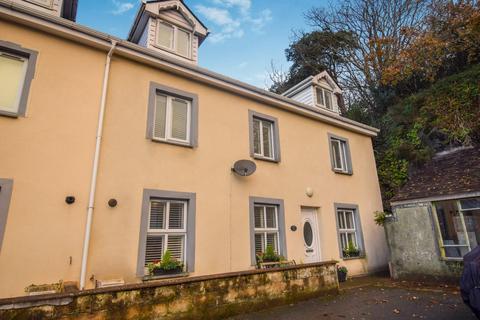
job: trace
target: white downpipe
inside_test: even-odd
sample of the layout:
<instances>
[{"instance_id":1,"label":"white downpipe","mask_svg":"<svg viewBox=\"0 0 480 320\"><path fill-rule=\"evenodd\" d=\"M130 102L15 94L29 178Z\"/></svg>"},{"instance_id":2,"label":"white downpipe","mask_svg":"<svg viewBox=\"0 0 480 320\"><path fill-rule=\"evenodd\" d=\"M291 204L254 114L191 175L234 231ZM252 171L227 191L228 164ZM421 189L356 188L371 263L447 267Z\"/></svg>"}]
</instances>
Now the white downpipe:
<instances>
[{"instance_id":1,"label":"white downpipe","mask_svg":"<svg viewBox=\"0 0 480 320\"><path fill-rule=\"evenodd\" d=\"M112 44L107 56L105 66L101 99L96 138L96 142L90 189L87 213L87 219L86 223L82 258L80 280L80 290L84 290L85 288L87 263L91 230L95 198L95 194L97 182L97 178L102 137L104 118L106 103L106 96L107 92L111 59L117 43L115 40L112 40Z\"/></svg>"}]
</instances>

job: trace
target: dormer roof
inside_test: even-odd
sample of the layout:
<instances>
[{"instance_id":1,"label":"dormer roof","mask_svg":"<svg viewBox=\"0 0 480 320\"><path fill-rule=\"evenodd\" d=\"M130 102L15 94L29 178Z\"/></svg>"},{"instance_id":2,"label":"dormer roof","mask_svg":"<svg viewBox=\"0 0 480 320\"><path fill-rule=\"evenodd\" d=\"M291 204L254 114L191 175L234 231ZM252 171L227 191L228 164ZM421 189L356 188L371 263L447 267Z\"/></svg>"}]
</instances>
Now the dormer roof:
<instances>
[{"instance_id":1,"label":"dormer roof","mask_svg":"<svg viewBox=\"0 0 480 320\"><path fill-rule=\"evenodd\" d=\"M288 97L292 97L299 92L302 91L311 86L323 86L321 80L325 80L331 88L330 89L336 94L343 94L341 89L333 78L329 74L327 71L324 71L315 76L310 76L299 83L290 88L281 95Z\"/></svg>"},{"instance_id":2,"label":"dormer roof","mask_svg":"<svg viewBox=\"0 0 480 320\"><path fill-rule=\"evenodd\" d=\"M137 43L148 21L149 17L157 17L161 12L170 11L174 11L180 15L189 26L191 31L199 38L199 46L209 34L207 26L205 26L182 0L156 0L142 1L142 2L128 36L127 40L132 42Z\"/></svg>"}]
</instances>

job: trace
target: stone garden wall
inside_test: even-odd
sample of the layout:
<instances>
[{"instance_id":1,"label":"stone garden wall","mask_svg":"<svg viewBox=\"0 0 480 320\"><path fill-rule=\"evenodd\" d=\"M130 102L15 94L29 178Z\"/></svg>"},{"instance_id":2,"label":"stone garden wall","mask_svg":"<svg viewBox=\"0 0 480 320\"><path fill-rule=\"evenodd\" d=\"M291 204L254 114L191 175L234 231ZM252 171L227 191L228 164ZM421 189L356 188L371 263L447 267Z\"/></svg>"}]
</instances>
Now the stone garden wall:
<instances>
[{"instance_id":1,"label":"stone garden wall","mask_svg":"<svg viewBox=\"0 0 480 320\"><path fill-rule=\"evenodd\" d=\"M0 300L0 319L6 320L37 319L161 319L217 319L244 312L256 310L275 305L283 304L322 295L338 293L338 282L335 261L300 265L268 270L253 270L217 275L193 277L148 282L117 287L88 290L82 292L20 297Z\"/></svg>"}]
</instances>

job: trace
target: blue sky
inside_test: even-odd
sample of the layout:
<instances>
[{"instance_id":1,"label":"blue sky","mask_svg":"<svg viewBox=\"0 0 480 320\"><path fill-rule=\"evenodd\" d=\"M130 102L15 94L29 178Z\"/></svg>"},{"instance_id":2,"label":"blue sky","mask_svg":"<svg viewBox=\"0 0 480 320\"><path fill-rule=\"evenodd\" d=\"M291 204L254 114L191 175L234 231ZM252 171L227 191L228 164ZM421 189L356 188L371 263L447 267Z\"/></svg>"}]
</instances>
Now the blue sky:
<instances>
[{"instance_id":1,"label":"blue sky","mask_svg":"<svg viewBox=\"0 0 480 320\"><path fill-rule=\"evenodd\" d=\"M199 59L199 65L206 68L257 86L264 88L267 82L267 73L270 68L271 61L285 70L289 65L285 58L284 51L290 42L292 34L292 29L307 29L304 18L304 12L314 6L322 6L326 4L326 0L185 0L185 2L209 29L211 33L207 39L200 48ZM90 27L122 38L126 37L140 3L140 0L79 0L77 22Z\"/></svg>"}]
</instances>

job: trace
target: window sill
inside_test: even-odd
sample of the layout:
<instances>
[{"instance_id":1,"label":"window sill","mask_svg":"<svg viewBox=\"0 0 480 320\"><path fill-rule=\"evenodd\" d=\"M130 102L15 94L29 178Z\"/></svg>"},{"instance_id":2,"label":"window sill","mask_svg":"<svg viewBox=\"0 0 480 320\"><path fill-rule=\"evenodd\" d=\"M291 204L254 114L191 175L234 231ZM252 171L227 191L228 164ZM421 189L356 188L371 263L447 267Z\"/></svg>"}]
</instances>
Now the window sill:
<instances>
[{"instance_id":1,"label":"window sill","mask_svg":"<svg viewBox=\"0 0 480 320\"><path fill-rule=\"evenodd\" d=\"M3 116L11 118L19 118L20 114L12 112L4 111L5 110L0 110L0 116Z\"/></svg>"},{"instance_id":2,"label":"window sill","mask_svg":"<svg viewBox=\"0 0 480 320\"><path fill-rule=\"evenodd\" d=\"M274 163L279 163L280 161L281 160L269 158L257 155L253 155L252 158L256 160L260 160Z\"/></svg>"},{"instance_id":3,"label":"window sill","mask_svg":"<svg viewBox=\"0 0 480 320\"><path fill-rule=\"evenodd\" d=\"M342 257L341 259L345 261L351 260L364 259L365 259L366 256L365 255L361 255L357 257Z\"/></svg>"},{"instance_id":4,"label":"window sill","mask_svg":"<svg viewBox=\"0 0 480 320\"><path fill-rule=\"evenodd\" d=\"M188 272L182 272L184 273L170 274L171 275L154 276L146 275L148 276L143 276L142 279L143 282L154 281L160 280L171 279L187 277L190 275Z\"/></svg>"},{"instance_id":5,"label":"window sill","mask_svg":"<svg viewBox=\"0 0 480 320\"><path fill-rule=\"evenodd\" d=\"M161 143L173 145L189 148L193 149L194 147L195 146L190 143L185 143L169 140L165 140L153 139L152 137L151 141L157 143Z\"/></svg>"},{"instance_id":6,"label":"window sill","mask_svg":"<svg viewBox=\"0 0 480 320\"><path fill-rule=\"evenodd\" d=\"M353 172L347 172L335 169L332 169L333 172L337 174L347 175L348 176L352 176L353 174Z\"/></svg>"}]
</instances>

